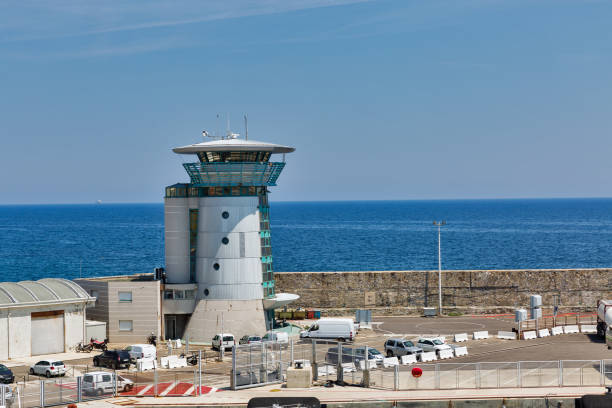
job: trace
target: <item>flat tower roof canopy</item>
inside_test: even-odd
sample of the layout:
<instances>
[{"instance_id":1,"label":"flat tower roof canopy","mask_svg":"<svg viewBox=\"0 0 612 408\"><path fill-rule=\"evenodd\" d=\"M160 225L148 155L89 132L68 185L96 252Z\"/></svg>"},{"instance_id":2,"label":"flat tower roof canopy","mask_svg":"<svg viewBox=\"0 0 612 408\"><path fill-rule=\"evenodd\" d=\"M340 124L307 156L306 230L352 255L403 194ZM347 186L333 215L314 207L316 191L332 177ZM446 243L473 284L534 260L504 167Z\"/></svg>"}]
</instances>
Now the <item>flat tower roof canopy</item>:
<instances>
[{"instance_id":1,"label":"flat tower roof canopy","mask_svg":"<svg viewBox=\"0 0 612 408\"><path fill-rule=\"evenodd\" d=\"M296 148L269 143L250 140L236 139L220 139L179 147L173 149L174 152L180 154L194 154L200 152L259 152L282 153L292 153Z\"/></svg>"}]
</instances>

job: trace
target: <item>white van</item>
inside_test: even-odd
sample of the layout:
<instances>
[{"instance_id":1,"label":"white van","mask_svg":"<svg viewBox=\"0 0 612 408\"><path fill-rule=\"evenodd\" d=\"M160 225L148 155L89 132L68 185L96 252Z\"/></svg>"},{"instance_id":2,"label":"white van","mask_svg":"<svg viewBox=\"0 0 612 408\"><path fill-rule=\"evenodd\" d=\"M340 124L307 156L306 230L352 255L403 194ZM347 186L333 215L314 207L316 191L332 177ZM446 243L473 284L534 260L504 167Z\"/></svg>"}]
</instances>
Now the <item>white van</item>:
<instances>
[{"instance_id":1,"label":"white van","mask_svg":"<svg viewBox=\"0 0 612 408\"><path fill-rule=\"evenodd\" d=\"M237 344L236 343L234 335L230 333L222 333L224 334L219 333L214 336L212 340L212 350L220 350L222 343L224 350L230 349Z\"/></svg>"},{"instance_id":2,"label":"white van","mask_svg":"<svg viewBox=\"0 0 612 408\"><path fill-rule=\"evenodd\" d=\"M83 393L87 395L100 395L114 392L115 386L114 373L102 371L88 372L83 376L82 383ZM133 388L134 385L132 381L117 374L117 379L116 384L117 390L122 392L129 391Z\"/></svg>"},{"instance_id":3,"label":"white van","mask_svg":"<svg viewBox=\"0 0 612 408\"><path fill-rule=\"evenodd\" d=\"M302 331L300 335L301 338L311 338L332 339L336 339L340 341L352 341L356 333L353 320L348 318L325 318L317 321L306 331Z\"/></svg>"},{"instance_id":4,"label":"white van","mask_svg":"<svg viewBox=\"0 0 612 408\"><path fill-rule=\"evenodd\" d=\"M281 343L285 344L288 343L288 333L284 332L274 332L270 331L263 336L262 341L265 342L274 342Z\"/></svg>"},{"instance_id":5,"label":"white van","mask_svg":"<svg viewBox=\"0 0 612 408\"><path fill-rule=\"evenodd\" d=\"M156 359L156 347L150 344L136 344L128 346L123 349L128 352L133 363L137 359L145 358L149 358Z\"/></svg>"}]
</instances>

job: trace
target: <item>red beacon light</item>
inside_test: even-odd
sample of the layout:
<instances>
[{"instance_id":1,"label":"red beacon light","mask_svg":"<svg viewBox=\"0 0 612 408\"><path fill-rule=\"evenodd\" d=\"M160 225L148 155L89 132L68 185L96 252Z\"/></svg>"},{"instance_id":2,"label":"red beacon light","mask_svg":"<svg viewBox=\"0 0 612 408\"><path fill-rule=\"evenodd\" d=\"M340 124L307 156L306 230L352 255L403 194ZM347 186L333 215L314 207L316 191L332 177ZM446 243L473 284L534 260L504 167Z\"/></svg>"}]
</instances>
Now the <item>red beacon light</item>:
<instances>
[{"instance_id":1,"label":"red beacon light","mask_svg":"<svg viewBox=\"0 0 612 408\"><path fill-rule=\"evenodd\" d=\"M413 377L417 378L421 377L423 373L422 369L418 367L413 367L415 368L412 368L411 372L413 376Z\"/></svg>"}]
</instances>

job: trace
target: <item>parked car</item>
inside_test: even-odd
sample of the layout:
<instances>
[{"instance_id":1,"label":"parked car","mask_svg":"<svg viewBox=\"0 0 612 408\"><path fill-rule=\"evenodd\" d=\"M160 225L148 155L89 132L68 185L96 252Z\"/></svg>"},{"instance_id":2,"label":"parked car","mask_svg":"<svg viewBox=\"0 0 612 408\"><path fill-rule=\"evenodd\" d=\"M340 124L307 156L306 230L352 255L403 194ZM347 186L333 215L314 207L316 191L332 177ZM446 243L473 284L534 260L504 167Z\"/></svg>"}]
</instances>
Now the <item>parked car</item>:
<instances>
[{"instance_id":1,"label":"parked car","mask_svg":"<svg viewBox=\"0 0 612 408\"><path fill-rule=\"evenodd\" d=\"M245 335L239 340L239 344L241 345L248 344L252 344L261 343L262 341L262 337L258 336L253 336Z\"/></svg>"},{"instance_id":2,"label":"parked car","mask_svg":"<svg viewBox=\"0 0 612 408\"><path fill-rule=\"evenodd\" d=\"M93 365L97 367L100 366L116 369L123 367L129 368L131 362L130 355L127 351L121 350L107 350L93 358Z\"/></svg>"},{"instance_id":3,"label":"parked car","mask_svg":"<svg viewBox=\"0 0 612 408\"><path fill-rule=\"evenodd\" d=\"M288 343L288 333L284 332L267 332L262 339L263 342L270 342L270 341L284 344Z\"/></svg>"},{"instance_id":4,"label":"parked car","mask_svg":"<svg viewBox=\"0 0 612 408\"><path fill-rule=\"evenodd\" d=\"M89 395L101 395L105 393L112 393L115 388L115 373L99 371L86 373L83 377L82 384L84 394ZM117 391L130 391L134 385L132 381L117 374L116 381Z\"/></svg>"},{"instance_id":5,"label":"parked car","mask_svg":"<svg viewBox=\"0 0 612 408\"><path fill-rule=\"evenodd\" d=\"M352 341L356 333L355 325L352 319L344 318L327 318L316 321L307 331L303 331L299 334L301 338L311 338L332 339L336 339L340 341Z\"/></svg>"},{"instance_id":6,"label":"parked car","mask_svg":"<svg viewBox=\"0 0 612 408\"><path fill-rule=\"evenodd\" d=\"M326 363L334 365L338 363L338 347L332 347L327 350L325 358ZM342 347L342 354L341 363L350 363L354 361L355 357L354 350L349 347Z\"/></svg>"},{"instance_id":7,"label":"parked car","mask_svg":"<svg viewBox=\"0 0 612 408\"><path fill-rule=\"evenodd\" d=\"M14 382L14 376L13 372L9 368L2 364L0 364L0 383L9 384Z\"/></svg>"},{"instance_id":8,"label":"parked car","mask_svg":"<svg viewBox=\"0 0 612 408\"><path fill-rule=\"evenodd\" d=\"M212 342L212 346L213 350L220 350L221 344L223 344L223 348L226 350L230 349L236 345L235 338L233 334L229 333L225 333L221 334L217 334L213 337Z\"/></svg>"},{"instance_id":9,"label":"parked car","mask_svg":"<svg viewBox=\"0 0 612 408\"><path fill-rule=\"evenodd\" d=\"M130 359L134 362L138 359L145 358L151 358L156 359L156 351L157 353L156 347L150 344L135 344L126 347L122 350L126 351L130 355Z\"/></svg>"},{"instance_id":10,"label":"parked car","mask_svg":"<svg viewBox=\"0 0 612 408\"><path fill-rule=\"evenodd\" d=\"M66 372L65 364L61 361L57 360L42 360L31 366L29 372L31 376L35 374L40 375L44 375L48 378L54 376L64 376Z\"/></svg>"},{"instance_id":11,"label":"parked car","mask_svg":"<svg viewBox=\"0 0 612 408\"><path fill-rule=\"evenodd\" d=\"M10 386L5 384L0 384L0 387L4 388L4 399L5 397L4 405L8 408L12 406L14 399L14 395ZM0 406L3 405L1 399L0 401ZM0 388L0 397L2 392Z\"/></svg>"},{"instance_id":12,"label":"parked car","mask_svg":"<svg viewBox=\"0 0 612 408\"><path fill-rule=\"evenodd\" d=\"M377 364L382 363L383 359L383 355L378 350L374 348L368 347L368 354L367 359L370 360L375 360ZM365 347L357 347L359 348L355 348L355 353L354 353L356 361L365 360Z\"/></svg>"},{"instance_id":13,"label":"parked car","mask_svg":"<svg viewBox=\"0 0 612 408\"><path fill-rule=\"evenodd\" d=\"M428 352L435 351L438 356L440 351L441 350L453 350L449 345L444 343L443 341L438 338L420 338L417 343L417 346L423 349L423 351Z\"/></svg>"},{"instance_id":14,"label":"parked car","mask_svg":"<svg viewBox=\"0 0 612 408\"><path fill-rule=\"evenodd\" d=\"M423 348L414 345L412 341L399 338L391 338L386 341L384 346L385 348L385 352L387 357L400 357L404 355L409 355L421 353L423 352Z\"/></svg>"}]
</instances>

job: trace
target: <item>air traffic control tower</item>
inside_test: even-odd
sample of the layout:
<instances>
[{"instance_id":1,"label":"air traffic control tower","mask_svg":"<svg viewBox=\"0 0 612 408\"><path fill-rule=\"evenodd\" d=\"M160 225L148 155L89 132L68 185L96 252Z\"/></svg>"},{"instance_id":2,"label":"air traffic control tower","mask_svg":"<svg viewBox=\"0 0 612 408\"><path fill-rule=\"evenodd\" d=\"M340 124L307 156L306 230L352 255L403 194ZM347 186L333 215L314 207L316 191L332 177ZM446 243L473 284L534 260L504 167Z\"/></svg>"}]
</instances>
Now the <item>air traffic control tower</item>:
<instances>
[{"instance_id":1,"label":"air traffic control tower","mask_svg":"<svg viewBox=\"0 0 612 408\"><path fill-rule=\"evenodd\" d=\"M285 154L296 150L291 147L238 138L237 134L228 132L227 136L173 149L176 154L196 156L197 162L182 163L191 181L166 187L165 202L165 243L166 275L162 305L165 338L184 338L189 337L190 341L210 341L216 333L231 333L239 337L245 334L262 335L272 327L275 309L297 299L297 295L276 293L272 261L268 192L268 187L274 186L285 165ZM280 154L283 161L271 161Z\"/></svg>"}]
</instances>

